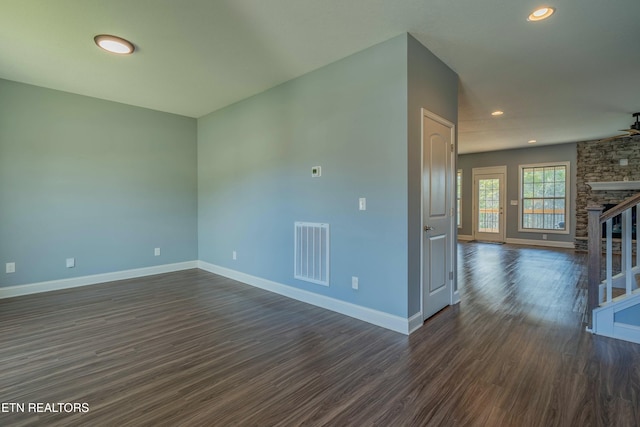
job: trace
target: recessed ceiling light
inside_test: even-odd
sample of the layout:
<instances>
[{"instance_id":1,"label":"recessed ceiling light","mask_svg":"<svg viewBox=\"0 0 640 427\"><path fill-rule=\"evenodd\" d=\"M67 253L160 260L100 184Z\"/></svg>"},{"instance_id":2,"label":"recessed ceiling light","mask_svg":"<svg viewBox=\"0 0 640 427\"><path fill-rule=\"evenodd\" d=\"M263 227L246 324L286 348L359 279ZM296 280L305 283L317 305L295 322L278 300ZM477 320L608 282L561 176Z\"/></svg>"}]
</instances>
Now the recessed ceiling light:
<instances>
[{"instance_id":1,"label":"recessed ceiling light","mask_svg":"<svg viewBox=\"0 0 640 427\"><path fill-rule=\"evenodd\" d=\"M504 114L504 112L499 110L495 111L490 114L493 116L500 116Z\"/></svg>"},{"instance_id":2,"label":"recessed ceiling light","mask_svg":"<svg viewBox=\"0 0 640 427\"><path fill-rule=\"evenodd\" d=\"M537 142L536 140L532 139L533 140L529 140L528 143L528 144L532 144Z\"/></svg>"},{"instance_id":3,"label":"recessed ceiling light","mask_svg":"<svg viewBox=\"0 0 640 427\"><path fill-rule=\"evenodd\" d=\"M117 54L125 55L133 53L135 49L134 45L130 42L122 38L110 35L98 35L94 37L95 43L101 48L109 52Z\"/></svg>"},{"instance_id":4,"label":"recessed ceiling light","mask_svg":"<svg viewBox=\"0 0 640 427\"><path fill-rule=\"evenodd\" d=\"M534 11L528 16L527 20L530 21L538 21L546 19L552 15L555 11L555 9L551 7L543 7Z\"/></svg>"}]
</instances>

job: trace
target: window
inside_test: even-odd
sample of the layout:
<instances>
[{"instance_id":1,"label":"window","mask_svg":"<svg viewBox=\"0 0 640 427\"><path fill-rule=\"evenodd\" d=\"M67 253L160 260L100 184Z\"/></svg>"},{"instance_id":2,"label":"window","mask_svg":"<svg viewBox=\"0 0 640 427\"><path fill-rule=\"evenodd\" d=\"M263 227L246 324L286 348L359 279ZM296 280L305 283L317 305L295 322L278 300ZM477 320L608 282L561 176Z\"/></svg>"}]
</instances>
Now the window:
<instances>
[{"instance_id":1,"label":"window","mask_svg":"<svg viewBox=\"0 0 640 427\"><path fill-rule=\"evenodd\" d=\"M462 182L462 170L458 168L456 178L456 213L457 217L456 219L458 228L462 228L461 219L461 204Z\"/></svg>"},{"instance_id":2,"label":"window","mask_svg":"<svg viewBox=\"0 0 640 427\"><path fill-rule=\"evenodd\" d=\"M553 233L569 233L569 228L567 210L568 204L569 174L569 161L550 164L520 165L520 176L519 231L541 231Z\"/></svg>"}]
</instances>

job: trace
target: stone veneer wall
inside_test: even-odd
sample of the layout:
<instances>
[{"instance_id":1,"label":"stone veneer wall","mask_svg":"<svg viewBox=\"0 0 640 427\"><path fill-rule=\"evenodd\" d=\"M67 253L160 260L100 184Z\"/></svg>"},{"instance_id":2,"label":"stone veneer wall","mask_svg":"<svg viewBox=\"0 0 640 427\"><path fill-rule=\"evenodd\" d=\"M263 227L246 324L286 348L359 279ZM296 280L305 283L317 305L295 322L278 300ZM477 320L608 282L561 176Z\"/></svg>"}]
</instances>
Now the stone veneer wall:
<instances>
[{"instance_id":1,"label":"stone veneer wall","mask_svg":"<svg viewBox=\"0 0 640 427\"><path fill-rule=\"evenodd\" d=\"M576 250L587 251L587 205L617 204L640 191L640 190L631 190L593 191L585 182L620 181L640 181L640 136L631 138L617 139L605 142L591 141L577 143L577 174L576 225L575 244ZM619 159L628 159L628 166L620 166Z\"/></svg>"}]
</instances>

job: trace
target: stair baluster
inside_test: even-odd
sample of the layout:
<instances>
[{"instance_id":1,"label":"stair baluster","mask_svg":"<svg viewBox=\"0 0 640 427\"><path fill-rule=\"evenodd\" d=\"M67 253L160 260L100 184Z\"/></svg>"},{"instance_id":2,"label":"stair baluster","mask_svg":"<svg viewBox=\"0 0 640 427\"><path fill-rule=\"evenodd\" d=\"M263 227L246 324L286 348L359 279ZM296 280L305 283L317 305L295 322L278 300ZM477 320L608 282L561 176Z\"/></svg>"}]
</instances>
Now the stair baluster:
<instances>
[{"instance_id":1,"label":"stair baluster","mask_svg":"<svg viewBox=\"0 0 640 427\"><path fill-rule=\"evenodd\" d=\"M617 320L617 314L631 307L637 307L640 302L640 296L636 282L635 275L640 273L640 254L638 250L638 239L640 235L636 233L636 258L633 257L633 245L632 210L635 206L636 213L640 213L640 193L632 197L603 213L603 206L587 206L588 216L588 290L589 330L594 333L640 343L640 325L635 320L628 323L629 319L628 311L624 321ZM619 274L613 275L613 253L612 248L613 218L620 216L621 232L620 252L621 269ZM602 223L605 223L605 279L601 281L602 235ZM613 299L613 287L624 289L624 294Z\"/></svg>"}]
</instances>

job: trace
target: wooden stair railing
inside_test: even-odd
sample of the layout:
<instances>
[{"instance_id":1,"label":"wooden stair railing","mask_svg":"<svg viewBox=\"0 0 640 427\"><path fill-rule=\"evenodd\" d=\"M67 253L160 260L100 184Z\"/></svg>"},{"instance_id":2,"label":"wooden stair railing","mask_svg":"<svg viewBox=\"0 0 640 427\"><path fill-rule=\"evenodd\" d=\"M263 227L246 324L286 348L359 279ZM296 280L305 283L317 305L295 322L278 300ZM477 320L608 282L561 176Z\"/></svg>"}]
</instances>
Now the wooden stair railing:
<instances>
[{"instance_id":1,"label":"wooden stair railing","mask_svg":"<svg viewBox=\"0 0 640 427\"><path fill-rule=\"evenodd\" d=\"M611 288L612 284L611 259L611 220L618 215L623 215L622 223L623 231L621 238L621 247L623 268L622 273L629 275L632 268L632 250L631 209L636 205L636 213L640 212L640 192L622 202L611 209L603 213L603 206L587 206L588 216L588 302L589 328L593 329L593 311L601 304L600 297L602 248L602 223L607 223L606 257L607 267L606 281L607 287L607 302L612 301ZM630 295L633 277L625 277L626 283L626 293ZM640 254L637 250L636 265L640 265ZM640 235L636 234L639 239Z\"/></svg>"}]
</instances>

